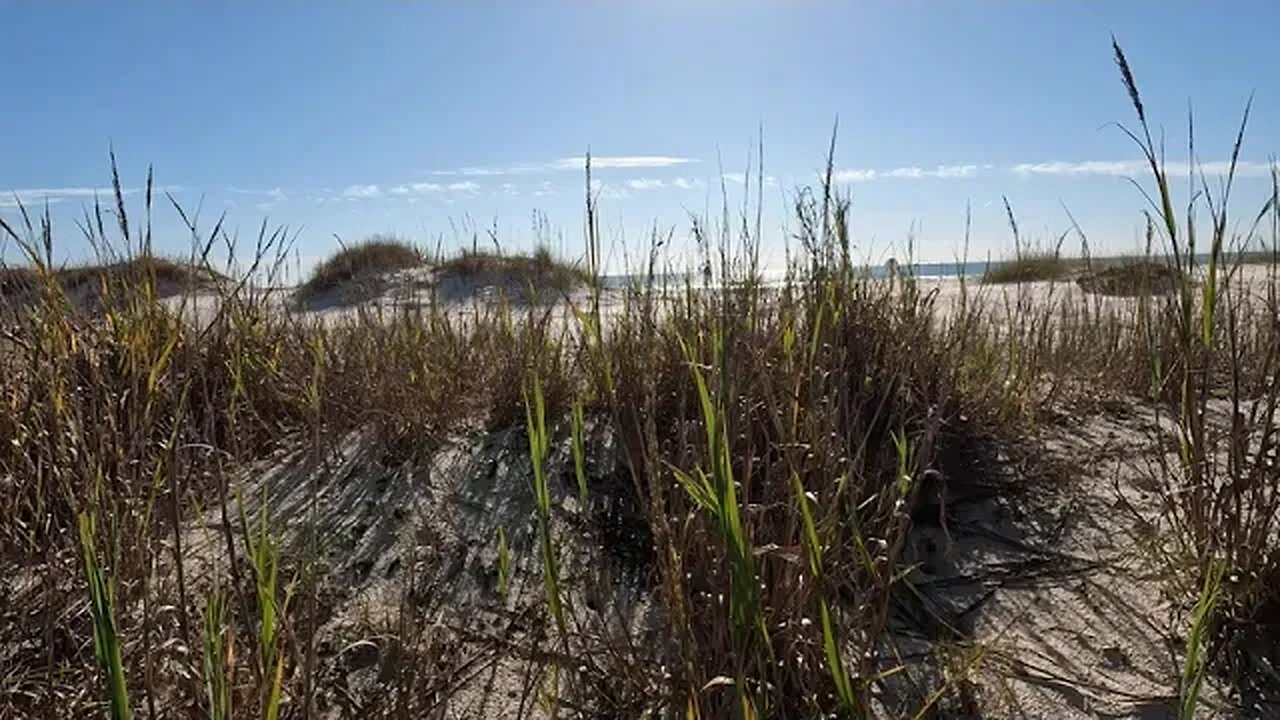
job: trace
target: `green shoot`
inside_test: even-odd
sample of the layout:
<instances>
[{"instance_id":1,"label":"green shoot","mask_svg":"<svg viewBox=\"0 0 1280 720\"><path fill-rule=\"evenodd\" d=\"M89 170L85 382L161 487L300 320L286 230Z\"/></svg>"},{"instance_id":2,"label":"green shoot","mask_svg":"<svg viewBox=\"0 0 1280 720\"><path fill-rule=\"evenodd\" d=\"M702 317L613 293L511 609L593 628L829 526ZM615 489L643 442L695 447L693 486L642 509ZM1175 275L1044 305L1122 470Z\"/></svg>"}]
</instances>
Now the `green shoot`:
<instances>
[{"instance_id":1,"label":"green shoot","mask_svg":"<svg viewBox=\"0 0 1280 720\"><path fill-rule=\"evenodd\" d=\"M114 720L129 720L131 715L121 652L121 640L115 618L115 584L109 574L98 565L95 548L96 524L93 515L82 512L79 516L79 531L90 598L90 609L94 626L94 649L98 663L104 674L110 718Z\"/></svg>"},{"instance_id":2,"label":"green shoot","mask_svg":"<svg viewBox=\"0 0 1280 720\"><path fill-rule=\"evenodd\" d=\"M524 393L527 427L533 473L533 488L537 513L540 545L547 607L560 633L562 640L567 642L567 627L561 602L558 559L551 532L551 501L545 465L550 449L550 437L546 424L544 396L539 381L535 378L532 384L532 394L526 389Z\"/></svg>"},{"instance_id":3,"label":"green shoot","mask_svg":"<svg viewBox=\"0 0 1280 720\"><path fill-rule=\"evenodd\" d=\"M242 502L240 509L242 524L246 529L245 543L254 572L259 618L259 670L262 681L262 715L265 720L275 720L279 716L285 656L280 647L282 635L281 620L286 614L294 589L292 581L286 588L284 602L277 607L279 559L279 548L269 531L268 506L266 492L264 488L256 541L247 531L248 525Z\"/></svg>"},{"instance_id":4,"label":"green shoot","mask_svg":"<svg viewBox=\"0 0 1280 720\"><path fill-rule=\"evenodd\" d=\"M1179 720L1192 720L1198 705L1208 664L1208 646L1214 622L1214 613L1222 595L1223 564L1215 562L1211 564L1192 614L1180 687Z\"/></svg>"},{"instance_id":5,"label":"green shoot","mask_svg":"<svg viewBox=\"0 0 1280 720\"><path fill-rule=\"evenodd\" d=\"M227 604L225 594L218 590L210 592L206 608L203 649L204 676L210 720L228 720L231 716L231 696L227 673L232 655L231 629L227 621Z\"/></svg>"},{"instance_id":6,"label":"green shoot","mask_svg":"<svg viewBox=\"0 0 1280 720\"><path fill-rule=\"evenodd\" d=\"M823 568L823 545L819 537L803 484L798 474L793 472L791 476L792 485L802 520L805 543L810 569L818 589L819 609L825 657L842 711L850 717L856 712L857 699L840 653L840 646L827 602L823 594L824 579Z\"/></svg>"}]
</instances>

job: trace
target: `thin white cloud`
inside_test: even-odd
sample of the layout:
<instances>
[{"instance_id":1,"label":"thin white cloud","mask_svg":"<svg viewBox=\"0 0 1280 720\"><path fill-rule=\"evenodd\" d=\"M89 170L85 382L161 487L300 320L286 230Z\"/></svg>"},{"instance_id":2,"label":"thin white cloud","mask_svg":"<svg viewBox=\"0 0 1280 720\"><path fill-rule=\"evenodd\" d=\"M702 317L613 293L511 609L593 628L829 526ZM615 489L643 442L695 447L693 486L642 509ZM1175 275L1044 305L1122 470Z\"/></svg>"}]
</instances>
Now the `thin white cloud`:
<instances>
[{"instance_id":1,"label":"thin white cloud","mask_svg":"<svg viewBox=\"0 0 1280 720\"><path fill-rule=\"evenodd\" d=\"M1037 163L1023 163L1012 166L1010 170L1015 174L1026 176L1042 175L1057 176L1085 176L1089 175L1112 176L1130 176L1141 170L1141 164L1137 161L1090 161L1076 162L1054 161Z\"/></svg>"},{"instance_id":2,"label":"thin white cloud","mask_svg":"<svg viewBox=\"0 0 1280 720\"><path fill-rule=\"evenodd\" d=\"M1141 176L1149 173L1149 166L1145 160L1134 160L1110 161L1059 161L1015 164L1008 169L1015 174L1026 176L1055 176L1078 177L1090 176L1129 177ZM1236 175L1240 177L1269 177L1271 173L1271 163L1252 161L1239 161L1236 166ZM1202 172L1207 176L1225 175L1230 169L1229 160L1198 162L1194 167L1197 173ZM1165 164L1164 168L1170 176L1185 176L1193 168L1186 161L1172 161Z\"/></svg>"},{"instance_id":3,"label":"thin white cloud","mask_svg":"<svg viewBox=\"0 0 1280 720\"><path fill-rule=\"evenodd\" d=\"M226 191L230 193L237 194L264 196L269 198L273 201L281 201L287 199L286 193L279 186L268 189L261 189L247 188L236 186L227 186Z\"/></svg>"},{"instance_id":4,"label":"thin white cloud","mask_svg":"<svg viewBox=\"0 0 1280 720\"><path fill-rule=\"evenodd\" d=\"M431 182L422 182L400 183L386 187L384 192L383 186L375 184L349 186L342 191L341 197L347 200L375 199L388 195L413 201L422 196L437 196L447 200L450 194L473 193L479 190L481 186L473 181L459 181L447 184Z\"/></svg>"},{"instance_id":5,"label":"thin white cloud","mask_svg":"<svg viewBox=\"0 0 1280 720\"><path fill-rule=\"evenodd\" d=\"M461 176L480 177L525 174L547 170L547 165L536 165L522 164L503 167L467 167L452 169L431 171L431 175L442 176Z\"/></svg>"},{"instance_id":6,"label":"thin white cloud","mask_svg":"<svg viewBox=\"0 0 1280 720\"><path fill-rule=\"evenodd\" d=\"M839 184L844 184L864 182L874 180L878 175L876 171L872 169L843 169L832 172L833 181Z\"/></svg>"},{"instance_id":7,"label":"thin white cloud","mask_svg":"<svg viewBox=\"0 0 1280 720\"><path fill-rule=\"evenodd\" d=\"M741 185L745 184L749 181L754 186L759 179L759 175L753 175L749 177L743 173L738 173L723 173L721 177L724 180L731 183ZM768 187L776 187L778 184L778 179L772 175L767 175L763 177L763 184ZM703 183L699 180L694 180L692 187L702 187Z\"/></svg>"},{"instance_id":8,"label":"thin white cloud","mask_svg":"<svg viewBox=\"0 0 1280 720\"><path fill-rule=\"evenodd\" d=\"M43 199L34 199L24 200L10 196L0 196L0 208L16 208L20 206L31 208L38 206L43 206L46 202L51 205L62 202L64 198L60 197L47 197Z\"/></svg>"},{"instance_id":9,"label":"thin white cloud","mask_svg":"<svg viewBox=\"0 0 1280 720\"><path fill-rule=\"evenodd\" d=\"M704 188L706 184L702 179L695 178L676 177L671 183L674 187L686 190L699 189Z\"/></svg>"},{"instance_id":10,"label":"thin white cloud","mask_svg":"<svg viewBox=\"0 0 1280 720\"><path fill-rule=\"evenodd\" d=\"M976 175L978 171L978 165L951 165L949 166L938 166L934 169L928 169L917 167L903 167L895 168L885 173L886 177L915 179L930 178L967 178Z\"/></svg>"},{"instance_id":11,"label":"thin white cloud","mask_svg":"<svg viewBox=\"0 0 1280 720\"><path fill-rule=\"evenodd\" d=\"M23 204L42 203L46 200L53 202L71 198L90 198L95 196L107 198L114 196L114 188L106 187L62 187L60 188L33 188L0 190L0 197L7 202L9 206L16 206L19 201ZM128 195L138 192L140 188L122 188L121 194ZM156 188L161 191L166 188Z\"/></svg>"},{"instance_id":12,"label":"thin white cloud","mask_svg":"<svg viewBox=\"0 0 1280 720\"><path fill-rule=\"evenodd\" d=\"M591 156L591 168L614 168L643 169L664 168L678 166L698 162L692 158L652 155L640 156ZM549 164L552 169L563 170L579 170L585 168L586 157L569 157L559 159Z\"/></svg>"},{"instance_id":13,"label":"thin white cloud","mask_svg":"<svg viewBox=\"0 0 1280 720\"><path fill-rule=\"evenodd\" d=\"M836 170L833 174L835 183L844 184L867 182L882 179L909 179L913 180L971 178L979 173L979 165L967 164L965 165L939 165L932 169L915 166L906 166L893 168L886 170L878 170L870 168L853 168Z\"/></svg>"},{"instance_id":14,"label":"thin white cloud","mask_svg":"<svg viewBox=\"0 0 1280 720\"><path fill-rule=\"evenodd\" d=\"M660 179L642 178L637 179L631 179L626 181L626 185L633 190L641 191L657 189L661 189L667 186L666 182Z\"/></svg>"},{"instance_id":15,"label":"thin white cloud","mask_svg":"<svg viewBox=\"0 0 1280 720\"><path fill-rule=\"evenodd\" d=\"M512 174L521 174L532 171L534 168L527 166L515 166L507 168L486 168L472 167L462 168L451 174L467 176L492 176Z\"/></svg>"},{"instance_id":16,"label":"thin white cloud","mask_svg":"<svg viewBox=\"0 0 1280 720\"><path fill-rule=\"evenodd\" d=\"M271 210L280 203L288 199L287 195L280 186L268 189L257 189L234 186L227 186L226 191L233 194L256 196L264 199L254 204L255 208L261 211Z\"/></svg>"},{"instance_id":17,"label":"thin white cloud","mask_svg":"<svg viewBox=\"0 0 1280 720\"><path fill-rule=\"evenodd\" d=\"M391 188L390 192L395 195L403 196L413 194L421 195L439 192L443 190L444 186L438 183L422 182L417 182L397 185Z\"/></svg>"},{"instance_id":18,"label":"thin white cloud","mask_svg":"<svg viewBox=\"0 0 1280 720\"><path fill-rule=\"evenodd\" d=\"M345 188L342 194L344 197L352 199L367 199L380 197L382 192L379 186L375 184L367 185L352 185Z\"/></svg>"},{"instance_id":19,"label":"thin white cloud","mask_svg":"<svg viewBox=\"0 0 1280 720\"><path fill-rule=\"evenodd\" d=\"M614 200L627 198L631 195L625 188L621 188L596 178L591 180L591 190L603 199Z\"/></svg>"},{"instance_id":20,"label":"thin white cloud","mask_svg":"<svg viewBox=\"0 0 1280 720\"><path fill-rule=\"evenodd\" d=\"M541 163L524 163L505 166L485 167L470 166L453 169L432 170L431 174L437 176L453 176L476 177L530 174L564 171L580 171L584 169L586 161L585 156L561 158ZM674 167L699 162L695 159L682 157L661 155L636 155L632 156L592 156L591 161L592 169L650 169Z\"/></svg>"},{"instance_id":21,"label":"thin white cloud","mask_svg":"<svg viewBox=\"0 0 1280 720\"><path fill-rule=\"evenodd\" d=\"M1242 177L1272 177L1272 166L1271 162L1241 161L1236 164L1235 175ZM1196 166L1198 171L1203 171L1207 176L1226 175L1230 168L1230 161L1201 162ZM1182 173L1186 174L1186 164L1182 163Z\"/></svg>"}]
</instances>

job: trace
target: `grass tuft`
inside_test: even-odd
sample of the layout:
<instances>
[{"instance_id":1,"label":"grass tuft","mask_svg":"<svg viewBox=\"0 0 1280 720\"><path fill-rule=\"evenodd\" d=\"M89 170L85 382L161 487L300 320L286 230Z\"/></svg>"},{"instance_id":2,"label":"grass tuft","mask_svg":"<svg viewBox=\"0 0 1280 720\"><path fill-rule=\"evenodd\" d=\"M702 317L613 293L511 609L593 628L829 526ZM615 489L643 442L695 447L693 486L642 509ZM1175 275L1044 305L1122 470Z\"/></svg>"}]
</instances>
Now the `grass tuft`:
<instances>
[{"instance_id":1,"label":"grass tuft","mask_svg":"<svg viewBox=\"0 0 1280 720\"><path fill-rule=\"evenodd\" d=\"M1113 265L1104 267L1093 272L1082 275L1076 279L1078 286L1087 293L1110 296L1122 296L1163 295L1174 292L1180 284L1180 272L1169 264L1150 261L1123 261Z\"/></svg>"},{"instance_id":2,"label":"grass tuft","mask_svg":"<svg viewBox=\"0 0 1280 720\"><path fill-rule=\"evenodd\" d=\"M310 298L354 284L375 281L381 276L398 271L423 267L426 263L425 257L420 250L408 242L397 237L376 235L357 244L342 249L315 267L307 281L299 289L299 298Z\"/></svg>"},{"instance_id":3,"label":"grass tuft","mask_svg":"<svg viewBox=\"0 0 1280 720\"><path fill-rule=\"evenodd\" d=\"M1075 270L1075 264L1054 252L1032 252L1023 254L1016 258L991 264L984 273L981 280L986 284L1015 284L1037 282L1059 281L1069 278Z\"/></svg>"},{"instance_id":4,"label":"grass tuft","mask_svg":"<svg viewBox=\"0 0 1280 720\"><path fill-rule=\"evenodd\" d=\"M437 281L459 280L469 283L490 284L522 292L532 287L536 291L546 291L564 293L589 285L591 278L585 271L572 264L556 258L547 247L539 247L530 255L477 251L465 251L453 257L443 259L436 264Z\"/></svg>"}]
</instances>

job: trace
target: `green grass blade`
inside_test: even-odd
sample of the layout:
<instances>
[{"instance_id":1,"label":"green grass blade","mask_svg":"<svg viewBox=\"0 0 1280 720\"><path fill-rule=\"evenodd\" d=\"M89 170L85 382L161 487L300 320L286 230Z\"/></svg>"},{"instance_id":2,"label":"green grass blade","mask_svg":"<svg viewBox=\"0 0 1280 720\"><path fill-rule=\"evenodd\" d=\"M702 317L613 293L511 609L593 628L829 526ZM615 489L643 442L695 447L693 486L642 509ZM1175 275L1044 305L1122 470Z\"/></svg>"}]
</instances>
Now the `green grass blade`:
<instances>
[{"instance_id":1,"label":"green grass blade","mask_svg":"<svg viewBox=\"0 0 1280 720\"><path fill-rule=\"evenodd\" d=\"M87 513L81 513L78 518L80 540L83 554L90 601L90 609L94 626L94 640L95 656L104 675L110 717L114 720L130 720L131 714L121 650L121 640L115 618L115 602L114 583L110 577L97 563L95 547L96 525L93 516Z\"/></svg>"}]
</instances>

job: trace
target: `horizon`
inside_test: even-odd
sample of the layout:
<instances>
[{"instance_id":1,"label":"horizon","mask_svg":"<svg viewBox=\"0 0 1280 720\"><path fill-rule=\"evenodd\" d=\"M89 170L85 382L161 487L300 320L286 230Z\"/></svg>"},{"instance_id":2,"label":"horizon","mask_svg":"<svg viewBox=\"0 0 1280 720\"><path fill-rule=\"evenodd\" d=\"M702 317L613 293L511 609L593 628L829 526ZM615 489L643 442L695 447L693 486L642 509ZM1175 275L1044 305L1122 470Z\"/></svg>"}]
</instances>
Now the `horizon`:
<instances>
[{"instance_id":1,"label":"horizon","mask_svg":"<svg viewBox=\"0 0 1280 720\"><path fill-rule=\"evenodd\" d=\"M584 195L583 157L591 152L606 246L639 247L654 230L687 249L691 214L717 221L726 206L732 225L763 183L764 266L777 267L785 249L787 211L798 187L816 183L838 121L834 179L853 199L853 231L858 253L874 263L905 255L911 237L917 263L951 262L963 252L967 211L972 213L971 261L1002 260L1015 250L1002 199L1008 197L1025 241L1044 246L1067 232L1066 251L1078 246L1067 210L1087 235L1094 256L1140 251L1145 200L1129 178L1149 187L1137 149L1112 122L1132 123L1133 111L1111 56L1112 33L1127 53L1155 131L1164 133L1172 178L1185 190L1187 105L1194 110L1196 158L1212 188L1224 168L1246 101L1254 99L1233 201L1238 217L1251 218L1269 193L1280 98L1259 82L1280 8L1261 2L1232 5L1240 21L1228 32L1205 35L1201 28L1220 19L1217 6L1151 3L926 4L792 5L759 2L735 5L733 22L711 4L501 6L383 5L357 13L342 5L104 7L81 3L6 6L13 41L0 48L0 61L19 70L0 79L0 93L22 100L0 119L6 161L0 168L0 216L14 224L18 203L53 216L57 259L84 259L91 251L74 224L95 196L110 199L109 148L116 152L130 212L139 214L147 167L155 167L156 185L210 229L223 211L240 237L251 237L263 222L297 231L297 262L305 269L345 244L379 233L399 235L427 247L464 248L494 232L505 250L527 250L541 240L568 258L581 254ZM157 251L180 255L190 236L162 193L153 212ZM3 242L0 260L16 262L14 244Z\"/></svg>"}]
</instances>

